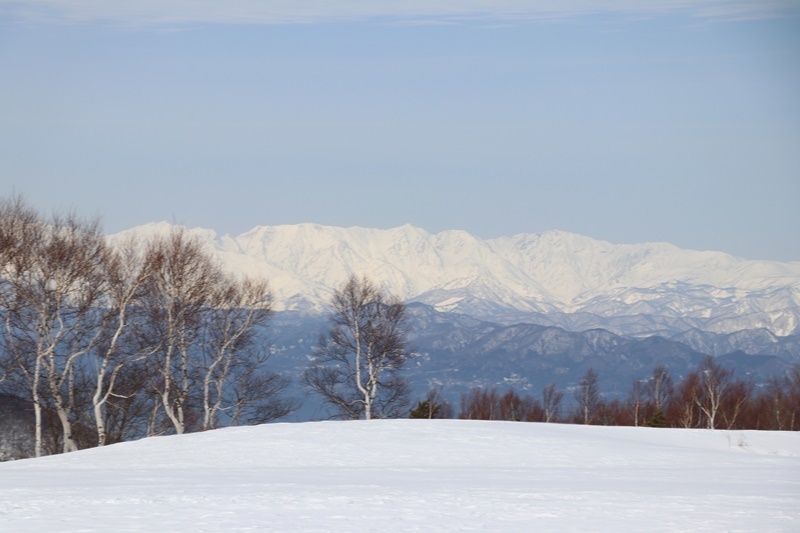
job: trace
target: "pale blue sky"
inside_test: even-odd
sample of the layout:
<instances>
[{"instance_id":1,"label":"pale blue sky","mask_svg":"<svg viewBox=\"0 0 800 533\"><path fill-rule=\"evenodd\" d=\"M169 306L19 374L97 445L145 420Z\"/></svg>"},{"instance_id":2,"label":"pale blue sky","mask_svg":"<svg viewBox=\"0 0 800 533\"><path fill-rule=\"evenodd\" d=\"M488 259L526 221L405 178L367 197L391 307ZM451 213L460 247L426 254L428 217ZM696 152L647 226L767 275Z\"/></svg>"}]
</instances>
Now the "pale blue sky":
<instances>
[{"instance_id":1,"label":"pale blue sky","mask_svg":"<svg viewBox=\"0 0 800 533\"><path fill-rule=\"evenodd\" d=\"M638 2L624 0L420 2L315 1L233 0L223 2L168 0L150 3L36 0L22 3L0 0L0 194L21 193L39 209L72 208L86 215L100 215L109 233L151 221L169 220L238 235L254 226L304 222L388 228L409 222L432 232L461 228L482 237L561 229L615 242L668 241L685 248L721 250L752 259L800 260L800 2L725 0Z\"/></svg>"}]
</instances>

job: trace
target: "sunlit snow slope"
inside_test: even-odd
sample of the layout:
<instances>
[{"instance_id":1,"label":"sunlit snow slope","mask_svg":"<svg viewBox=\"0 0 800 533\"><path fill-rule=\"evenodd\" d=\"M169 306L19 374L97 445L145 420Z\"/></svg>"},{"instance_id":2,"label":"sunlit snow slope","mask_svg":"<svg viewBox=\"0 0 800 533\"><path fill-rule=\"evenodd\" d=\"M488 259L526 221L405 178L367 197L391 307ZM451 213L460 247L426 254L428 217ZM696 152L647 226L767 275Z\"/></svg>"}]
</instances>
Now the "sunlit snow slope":
<instances>
[{"instance_id":1,"label":"sunlit snow slope","mask_svg":"<svg viewBox=\"0 0 800 533\"><path fill-rule=\"evenodd\" d=\"M800 531L800 433L599 427L546 424L461 421L391 420L366 422L326 422L234 428L196 434L155 438L57 456L0 464L0 530L18 532L73 531L611 531Z\"/></svg>"}]
</instances>

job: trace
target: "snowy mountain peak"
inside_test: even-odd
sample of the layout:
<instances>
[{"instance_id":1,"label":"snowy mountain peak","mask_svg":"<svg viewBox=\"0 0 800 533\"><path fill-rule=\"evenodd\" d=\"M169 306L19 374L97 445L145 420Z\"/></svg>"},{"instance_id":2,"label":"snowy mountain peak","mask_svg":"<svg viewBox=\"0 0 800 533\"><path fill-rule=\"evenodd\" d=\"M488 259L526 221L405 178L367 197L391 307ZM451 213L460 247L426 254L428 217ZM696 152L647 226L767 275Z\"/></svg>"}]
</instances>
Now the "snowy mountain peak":
<instances>
[{"instance_id":1,"label":"snowy mountain peak","mask_svg":"<svg viewBox=\"0 0 800 533\"><path fill-rule=\"evenodd\" d=\"M145 240L155 237L163 237L169 235L174 228L184 228L192 235L204 241L211 243L215 243L219 238L217 232L211 229L201 228L190 228L181 224L173 224L165 221L147 223L109 236L110 242L117 243L129 238L134 238L140 240Z\"/></svg>"},{"instance_id":2,"label":"snowy mountain peak","mask_svg":"<svg viewBox=\"0 0 800 533\"><path fill-rule=\"evenodd\" d=\"M800 263L748 261L720 252L682 250L668 243L616 244L558 230L484 240L458 229L433 234L409 224L385 230L359 227L343 228L306 223L280 226L259 226L238 236L219 236L212 230L192 228L191 233L209 243L228 269L267 277L272 283L278 309L323 310L332 290L352 274L366 274L403 299L430 304L442 310L452 310L496 320L553 320L565 327L608 327L622 333L634 320L631 316L650 317L654 328L663 327L685 331L693 327L720 332L762 327L785 336L800 327ZM128 234L144 236L167 233L172 225L162 222L137 227L112 237L112 241Z\"/></svg>"}]
</instances>

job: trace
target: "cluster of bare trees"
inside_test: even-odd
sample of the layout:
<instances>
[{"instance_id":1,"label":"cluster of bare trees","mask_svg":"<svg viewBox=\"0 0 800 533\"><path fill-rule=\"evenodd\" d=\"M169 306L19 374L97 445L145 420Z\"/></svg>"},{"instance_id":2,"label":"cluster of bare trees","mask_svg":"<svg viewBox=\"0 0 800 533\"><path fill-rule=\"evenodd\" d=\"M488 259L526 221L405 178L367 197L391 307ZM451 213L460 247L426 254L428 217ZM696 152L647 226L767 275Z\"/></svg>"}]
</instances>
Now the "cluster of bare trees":
<instances>
[{"instance_id":1,"label":"cluster of bare trees","mask_svg":"<svg viewBox=\"0 0 800 533\"><path fill-rule=\"evenodd\" d=\"M520 396L513 388L501 393L494 388L490 389L475 388L461 396L460 407L458 418L474 420L493 420L539 422L561 422L565 421L561 414L564 392L556 390L556 385L552 384L542 390L541 399L534 399L531 395Z\"/></svg>"},{"instance_id":2,"label":"cluster of bare trees","mask_svg":"<svg viewBox=\"0 0 800 533\"><path fill-rule=\"evenodd\" d=\"M564 393L551 384L543 389L540 400L529 396L520 397L513 389L501 394L495 390L476 389L462 395L459 418L469 419L574 423L583 424L728 429L800 430L800 365L796 365L784 377L774 377L758 388L751 382L735 379L733 370L721 366L710 355L695 369L675 384L664 366L657 367L648 379L634 381L626 399L605 400L599 390L599 375L591 369L584 374L573 392L574 402L569 409L562 409Z\"/></svg>"},{"instance_id":3,"label":"cluster of bare trees","mask_svg":"<svg viewBox=\"0 0 800 533\"><path fill-rule=\"evenodd\" d=\"M199 242L182 229L141 242L129 241L111 247L96 223L70 215L44 218L17 197L0 202L0 389L31 402L35 419L35 456L58 451L64 452L145 436L216 428L220 425L258 423L278 418L295 409L294 402L281 396L289 381L263 368L269 354L262 331L271 315L271 296L266 282L226 275Z\"/></svg>"}]
</instances>

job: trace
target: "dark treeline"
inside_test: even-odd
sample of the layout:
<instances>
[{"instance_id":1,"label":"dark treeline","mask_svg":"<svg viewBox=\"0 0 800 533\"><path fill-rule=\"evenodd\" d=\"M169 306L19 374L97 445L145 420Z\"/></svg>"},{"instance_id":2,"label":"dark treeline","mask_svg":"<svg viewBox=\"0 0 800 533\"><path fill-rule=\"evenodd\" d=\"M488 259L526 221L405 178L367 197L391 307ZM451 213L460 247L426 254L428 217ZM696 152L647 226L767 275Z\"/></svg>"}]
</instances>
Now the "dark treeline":
<instances>
[{"instance_id":1,"label":"dark treeline","mask_svg":"<svg viewBox=\"0 0 800 533\"><path fill-rule=\"evenodd\" d=\"M109 246L97 223L72 215L44 218L18 197L0 202L0 395L25 401L33 412L33 455L64 452L147 436L210 429L226 425L263 423L284 416L297 406L281 395L289 381L264 367L269 354L263 331L271 315L271 297L266 281L227 275L200 242L181 229L140 242L132 240Z\"/></svg>"},{"instance_id":2,"label":"dark treeline","mask_svg":"<svg viewBox=\"0 0 800 533\"><path fill-rule=\"evenodd\" d=\"M657 367L649 378L634 381L626 399L603 399L598 386L600 377L591 369L586 372L572 393L573 401L567 409L564 404L564 393L552 385L544 388L538 399L529 395L521 396L513 390L502 391L477 388L461 396L459 419L573 423L601 425L723 429L800 430L800 365L794 366L786 376L773 378L757 388L753 383L736 378L733 370L722 367L709 355L697 369L675 383L664 367ZM420 402L410 415L415 418L435 418L453 408L445 402L430 396L424 401Z\"/></svg>"}]
</instances>

